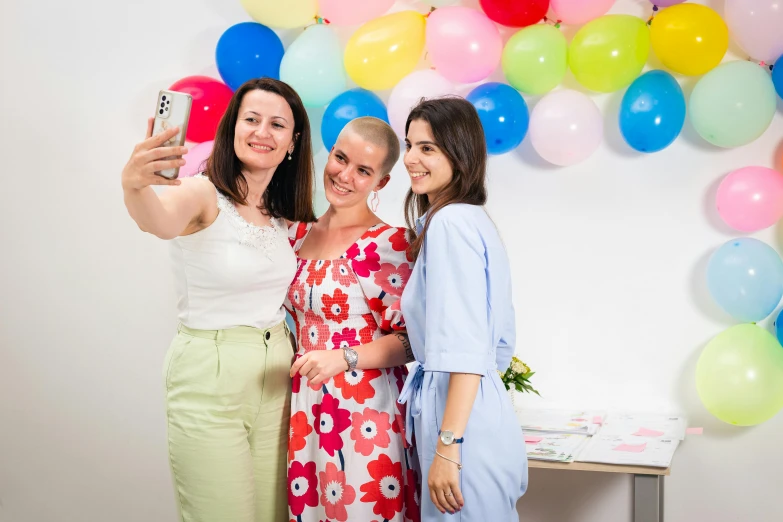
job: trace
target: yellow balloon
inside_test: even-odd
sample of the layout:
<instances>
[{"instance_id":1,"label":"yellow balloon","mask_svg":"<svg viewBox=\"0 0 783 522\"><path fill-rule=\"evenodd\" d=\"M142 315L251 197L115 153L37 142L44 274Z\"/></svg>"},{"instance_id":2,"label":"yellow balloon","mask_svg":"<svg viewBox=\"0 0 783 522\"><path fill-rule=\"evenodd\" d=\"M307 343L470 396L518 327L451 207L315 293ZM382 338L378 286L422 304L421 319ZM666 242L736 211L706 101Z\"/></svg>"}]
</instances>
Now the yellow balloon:
<instances>
[{"instance_id":1,"label":"yellow balloon","mask_svg":"<svg viewBox=\"0 0 783 522\"><path fill-rule=\"evenodd\" d=\"M242 6L253 19L260 23L273 28L295 28L304 26L314 21L317 13L317 0L241 0Z\"/></svg>"},{"instance_id":2,"label":"yellow balloon","mask_svg":"<svg viewBox=\"0 0 783 522\"><path fill-rule=\"evenodd\" d=\"M377 18L362 25L352 36L347 44L344 56L344 64L347 73L358 86L370 90L383 90L392 88L404 77L413 71L421 58L425 42L425 17L414 11L402 11Z\"/></svg>"},{"instance_id":3,"label":"yellow balloon","mask_svg":"<svg viewBox=\"0 0 783 522\"><path fill-rule=\"evenodd\" d=\"M681 4L663 9L651 22L651 39L653 51L665 66L676 72L687 75L701 75L716 67L722 60L728 48L729 35L727 26L718 13L708 7L697 4Z\"/></svg>"}]
</instances>

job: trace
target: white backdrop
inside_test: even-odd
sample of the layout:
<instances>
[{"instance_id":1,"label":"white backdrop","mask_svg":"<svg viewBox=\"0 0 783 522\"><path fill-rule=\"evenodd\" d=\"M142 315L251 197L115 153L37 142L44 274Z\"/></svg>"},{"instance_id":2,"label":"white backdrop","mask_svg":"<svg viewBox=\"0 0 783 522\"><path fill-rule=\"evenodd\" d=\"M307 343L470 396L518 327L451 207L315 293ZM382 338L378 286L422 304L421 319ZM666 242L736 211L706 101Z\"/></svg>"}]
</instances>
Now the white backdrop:
<instances>
[{"instance_id":1,"label":"white backdrop","mask_svg":"<svg viewBox=\"0 0 783 522\"><path fill-rule=\"evenodd\" d=\"M138 0L131 2L41 0L0 4L3 187L0 193L2 240L0 359L0 522L125 522L174 520L175 512L167 462L160 372L165 351L175 330L175 304L166 243L139 232L124 210L118 175L134 144L141 139L158 90L191 73L216 76L214 46L225 28L248 18L236 0ZM533 380L545 399L525 399L524 404L683 412L706 432L683 442L666 485L667 522L780 521L783 413L755 428L731 427L708 416L694 389L694 366L704 343L733 322L711 302L703 279L709 253L735 235L718 219L713 203L718 182L730 170L749 165L780 166L783 155L783 102L767 134L752 144L735 150L720 150L699 139L688 122L681 137L667 150L647 157L633 152L623 142L615 122L622 92L593 96L606 118L605 144L586 163L562 170L540 161L527 140L516 152L490 159L490 213L502 231L513 266L519 354L538 372ZM625 476L532 471L529 492L520 503L521 520L532 522L628 522L631 516L631 483ZM381 216L400 225L402 198L409 181L399 164L388 187L381 192ZM649 16L650 4L644 0L619 0L611 12ZM783 243L780 226L755 235L780 250ZM318 142L317 168L324 166L326 153ZM314 129L320 126L319 111L312 111ZM282 39L290 44L296 32L286 32ZM687 96L695 81L682 81ZM730 59L745 57L732 46ZM722 1L708 3L722 13Z\"/></svg>"}]
</instances>

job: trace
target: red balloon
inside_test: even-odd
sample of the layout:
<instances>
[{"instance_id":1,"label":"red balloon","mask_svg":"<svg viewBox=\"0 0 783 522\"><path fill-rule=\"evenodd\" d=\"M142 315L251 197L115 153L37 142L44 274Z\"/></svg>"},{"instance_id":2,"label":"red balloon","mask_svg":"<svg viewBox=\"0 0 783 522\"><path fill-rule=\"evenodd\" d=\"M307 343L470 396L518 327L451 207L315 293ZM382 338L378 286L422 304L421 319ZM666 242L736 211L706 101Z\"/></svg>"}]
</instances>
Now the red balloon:
<instances>
[{"instance_id":1,"label":"red balloon","mask_svg":"<svg viewBox=\"0 0 783 522\"><path fill-rule=\"evenodd\" d=\"M512 27L523 27L535 24L544 18L549 8L549 0L480 0L481 7L489 18L499 24Z\"/></svg>"},{"instance_id":2,"label":"red balloon","mask_svg":"<svg viewBox=\"0 0 783 522\"><path fill-rule=\"evenodd\" d=\"M207 76L188 76L174 83L169 90L186 93L192 95L192 107L186 137L188 141L200 143L214 139L218 125L229 104L233 94L230 88L223 83Z\"/></svg>"}]
</instances>

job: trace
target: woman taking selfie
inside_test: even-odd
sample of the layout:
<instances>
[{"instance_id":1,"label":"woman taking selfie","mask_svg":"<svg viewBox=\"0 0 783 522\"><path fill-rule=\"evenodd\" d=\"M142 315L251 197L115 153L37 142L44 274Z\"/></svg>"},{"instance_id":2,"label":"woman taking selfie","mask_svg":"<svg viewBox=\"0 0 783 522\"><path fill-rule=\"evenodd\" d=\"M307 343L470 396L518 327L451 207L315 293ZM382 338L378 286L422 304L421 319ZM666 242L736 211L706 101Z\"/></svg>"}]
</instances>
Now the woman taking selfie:
<instances>
[{"instance_id":1,"label":"woman taking selfie","mask_svg":"<svg viewBox=\"0 0 783 522\"><path fill-rule=\"evenodd\" d=\"M514 353L515 321L511 295L511 276L506 252L495 227L483 208L486 201L486 145L481 123L473 105L461 98L441 98L421 102L411 111L406 126L406 148L404 162L412 183L406 199L406 221L417 233L410 247L416 262L401 303L416 361L399 400L408 406L408 438L414 430L422 471L422 521L450 520L450 513L460 512L460 521L518 521L516 503L527 487L527 463L522 433L498 370L505 371Z\"/></svg>"},{"instance_id":2,"label":"woman taking selfie","mask_svg":"<svg viewBox=\"0 0 783 522\"><path fill-rule=\"evenodd\" d=\"M185 164L182 159L163 159L185 154L186 148L162 146L179 131L175 128L153 137L150 121L146 140L137 145L121 176L126 208L141 230L170 241L177 294L180 325L164 362L169 454L180 518L184 522L287 522L286 485L286 462L290 404L290 368L293 356L282 304L296 269L296 258L289 244L285 220L309 222L315 220L312 207L313 167L309 121L299 96L285 83L266 78L246 82L235 93L218 128L206 173L189 179L167 180L153 173ZM157 195L151 185L171 185L169 189Z\"/></svg>"}]
</instances>

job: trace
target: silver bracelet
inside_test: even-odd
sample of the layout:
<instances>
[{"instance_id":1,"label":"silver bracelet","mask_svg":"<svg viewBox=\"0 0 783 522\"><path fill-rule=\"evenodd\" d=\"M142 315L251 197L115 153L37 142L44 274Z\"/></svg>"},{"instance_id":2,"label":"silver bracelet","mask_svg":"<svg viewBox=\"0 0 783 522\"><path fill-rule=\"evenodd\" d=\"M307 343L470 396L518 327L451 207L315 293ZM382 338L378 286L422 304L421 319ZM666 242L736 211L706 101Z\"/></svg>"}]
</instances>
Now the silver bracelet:
<instances>
[{"instance_id":1,"label":"silver bracelet","mask_svg":"<svg viewBox=\"0 0 783 522\"><path fill-rule=\"evenodd\" d=\"M452 459L448 458L441 454L440 454L436 449L435 454L444 459L453 463L457 465L458 469L458 471L461 471L462 467L461 463Z\"/></svg>"}]
</instances>

